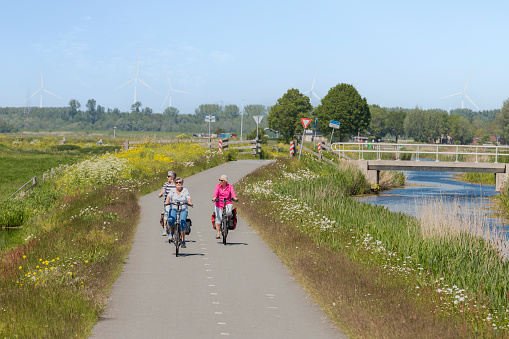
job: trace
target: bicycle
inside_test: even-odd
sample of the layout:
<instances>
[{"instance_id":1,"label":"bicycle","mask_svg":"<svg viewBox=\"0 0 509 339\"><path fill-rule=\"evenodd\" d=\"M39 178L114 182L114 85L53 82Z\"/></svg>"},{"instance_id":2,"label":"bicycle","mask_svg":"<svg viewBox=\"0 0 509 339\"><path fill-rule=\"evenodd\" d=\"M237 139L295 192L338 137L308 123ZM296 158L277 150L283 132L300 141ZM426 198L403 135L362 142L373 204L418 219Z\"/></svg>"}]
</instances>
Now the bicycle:
<instances>
[{"instance_id":1,"label":"bicycle","mask_svg":"<svg viewBox=\"0 0 509 339\"><path fill-rule=\"evenodd\" d=\"M213 201L217 202L219 201L223 201L222 216L222 220L220 226L220 232L222 236L222 240L224 245L226 245L226 241L228 233L229 227L228 222L228 218L226 215L226 203L231 201L235 201L232 199L227 199L225 198L221 199L217 198Z\"/></svg>"},{"instance_id":2,"label":"bicycle","mask_svg":"<svg viewBox=\"0 0 509 339\"><path fill-rule=\"evenodd\" d=\"M169 202L169 204L177 206L177 214L175 222L175 228L173 236L173 239L169 237L168 242L170 243L173 241L175 245L175 253L178 258L180 248L182 244L181 233L180 213L182 204L183 205L187 205L193 207L193 205L188 203L189 202L182 202L176 201L178 202Z\"/></svg>"}]
</instances>

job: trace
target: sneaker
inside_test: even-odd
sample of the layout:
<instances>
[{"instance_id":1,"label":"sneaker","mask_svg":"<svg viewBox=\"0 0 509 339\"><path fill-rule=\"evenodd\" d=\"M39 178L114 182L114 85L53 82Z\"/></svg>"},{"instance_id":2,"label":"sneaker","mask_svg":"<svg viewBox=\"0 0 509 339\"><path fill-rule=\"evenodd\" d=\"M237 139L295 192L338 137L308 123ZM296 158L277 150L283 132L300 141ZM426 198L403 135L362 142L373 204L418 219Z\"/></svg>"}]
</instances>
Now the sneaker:
<instances>
[{"instance_id":1,"label":"sneaker","mask_svg":"<svg viewBox=\"0 0 509 339\"><path fill-rule=\"evenodd\" d=\"M169 233L170 241L174 241L174 233L170 233L170 235Z\"/></svg>"},{"instance_id":2,"label":"sneaker","mask_svg":"<svg viewBox=\"0 0 509 339\"><path fill-rule=\"evenodd\" d=\"M182 243L181 247L184 248L186 248L186 246L185 242L182 242Z\"/></svg>"},{"instance_id":3,"label":"sneaker","mask_svg":"<svg viewBox=\"0 0 509 339\"><path fill-rule=\"evenodd\" d=\"M167 236L168 235L166 229L164 229L162 233L162 236Z\"/></svg>"}]
</instances>

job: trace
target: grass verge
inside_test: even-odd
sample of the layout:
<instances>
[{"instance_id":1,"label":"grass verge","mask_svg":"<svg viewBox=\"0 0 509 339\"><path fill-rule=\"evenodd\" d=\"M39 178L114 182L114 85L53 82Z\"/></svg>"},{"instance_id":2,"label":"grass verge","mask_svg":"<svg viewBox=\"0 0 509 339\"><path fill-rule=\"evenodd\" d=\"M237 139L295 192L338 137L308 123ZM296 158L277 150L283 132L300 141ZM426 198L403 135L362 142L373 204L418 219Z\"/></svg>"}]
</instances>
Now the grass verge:
<instances>
[{"instance_id":1,"label":"grass verge","mask_svg":"<svg viewBox=\"0 0 509 339\"><path fill-rule=\"evenodd\" d=\"M338 171L305 158L303 162L283 161L256 171L238 185L238 192L243 201L238 210L257 230L295 274L309 292L345 333L356 337L371 338L398 338L507 337L508 321L508 284L509 266L492 243L463 231L455 233L423 235L424 230L419 220L399 213L393 213L381 207L360 203L347 198L365 188L365 181L359 171L347 168Z\"/></svg>"}]
</instances>

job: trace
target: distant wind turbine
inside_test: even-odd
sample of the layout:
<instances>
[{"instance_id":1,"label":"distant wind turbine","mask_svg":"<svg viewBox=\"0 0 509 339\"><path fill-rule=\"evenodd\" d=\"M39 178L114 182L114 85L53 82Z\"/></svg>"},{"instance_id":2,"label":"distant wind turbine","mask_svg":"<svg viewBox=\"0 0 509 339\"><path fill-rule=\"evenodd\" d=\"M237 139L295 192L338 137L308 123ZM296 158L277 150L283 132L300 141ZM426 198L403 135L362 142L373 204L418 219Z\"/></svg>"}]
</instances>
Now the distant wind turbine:
<instances>
[{"instance_id":1,"label":"distant wind turbine","mask_svg":"<svg viewBox=\"0 0 509 339\"><path fill-rule=\"evenodd\" d=\"M471 73L471 71L468 76L467 81L463 90L463 91L449 95L442 97L442 99L443 99L459 95L462 95L462 100L461 103L462 103L461 107L463 110L464 106L464 99L463 97L466 97L479 111L481 110L466 93L467 88L469 81Z\"/></svg>"},{"instance_id":2,"label":"distant wind turbine","mask_svg":"<svg viewBox=\"0 0 509 339\"><path fill-rule=\"evenodd\" d=\"M321 100L321 98L315 93L313 89L314 89L314 87L316 76L316 71L313 79L313 82L310 90L304 93L304 94L308 95L306 94L311 94L316 97L320 102Z\"/></svg>"},{"instance_id":3,"label":"distant wind turbine","mask_svg":"<svg viewBox=\"0 0 509 339\"><path fill-rule=\"evenodd\" d=\"M41 72L41 87L34 93L29 97L27 101L38 93L41 92L40 97L40 108L42 108L43 103L42 96L42 92L45 92L54 96L62 100L64 99L60 97L45 89L43 85L43 79L42 70Z\"/></svg>"},{"instance_id":4,"label":"distant wind turbine","mask_svg":"<svg viewBox=\"0 0 509 339\"><path fill-rule=\"evenodd\" d=\"M172 87L170 79L168 75L166 75L169 85L170 89L169 87L167 95L165 98L161 106L162 109L163 107L167 100L168 100L169 106L167 107L171 108L171 92L180 93L192 94L192 93L180 90L176 90Z\"/></svg>"},{"instance_id":5,"label":"distant wind turbine","mask_svg":"<svg viewBox=\"0 0 509 339\"><path fill-rule=\"evenodd\" d=\"M147 84L140 78L139 78L140 58L140 52L138 55L138 59L136 75L134 76L128 81L122 85L117 88L117 90L125 86L133 81L134 81L135 86L134 87L134 103L138 102L137 101L137 83L138 81L145 86L154 92L159 95L159 93Z\"/></svg>"}]
</instances>

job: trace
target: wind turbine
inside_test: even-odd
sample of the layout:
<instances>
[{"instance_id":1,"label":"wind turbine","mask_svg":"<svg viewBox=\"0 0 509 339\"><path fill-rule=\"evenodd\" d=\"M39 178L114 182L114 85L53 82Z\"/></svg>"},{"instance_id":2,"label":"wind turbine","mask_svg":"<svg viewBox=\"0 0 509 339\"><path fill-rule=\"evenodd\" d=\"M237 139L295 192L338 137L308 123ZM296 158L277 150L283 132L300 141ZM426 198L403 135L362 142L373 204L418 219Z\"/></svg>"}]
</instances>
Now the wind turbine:
<instances>
[{"instance_id":1,"label":"wind turbine","mask_svg":"<svg viewBox=\"0 0 509 339\"><path fill-rule=\"evenodd\" d=\"M162 109L167 100L169 100L169 106L167 107L171 108L171 92L180 93L192 94L192 93L180 90L176 90L172 87L170 79L168 75L168 74L166 75L169 85L169 87L167 95L164 100L161 106Z\"/></svg>"},{"instance_id":2,"label":"wind turbine","mask_svg":"<svg viewBox=\"0 0 509 339\"><path fill-rule=\"evenodd\" d=\"M137 83L138 81L145 86L154 92L159 95L159 93L147 84L140 78L139 78L140 58L140 52L138 55L138 59L136 75L134 76L128 81L119 87L118 86L117 90L125 86L133 81L135 85L134 90L134 103L138 102L137 101Z\"/></svg>"},{"instance_id":3,"label":"wind turbine","mask_svg":"<svg viewBox=\"0 0 509 339\"><path fill-rule=\"evenodd\" d=\"M64 99L60 97L49 91L45 89L43 85L43 81L42 70L41 71L41 87L27 99L27 101L38 93L41 92L40 97L40 107L41 109L43 104L42 99L42 92L45 92L54 96L62 100Z\"/></svg>"},{"instance_id":4,"label":"wind turbine","mask_svg":"<svg viewBox=\"0 0 509 339\"><path fill-rule=\"evenodd\" d=\"M463 91L449 95L442 97L442 99L459 95L462 95L468 99L479 111L481 110L466 93L467 88L469 81L471 73L471 71L468 76L467 81L463 90ZM461 107L463 110L464 106L464 99L462 96L462 100L461 103L462 103Z\"/></svg>"},{"instance_id":5,"label":"wind turbine","mask_svg":"<svg viewBox=\"0 0 509 339\"><path fill-rule=\"evenodd\" d=\"M310 93L314 96L320 101L321 101L321 98L313 91L315 82L316 75L316 71L313 79L313 82L310 90L304 93L305 95L306 93L306 95Z\"/></svg>"}]
</instances>

